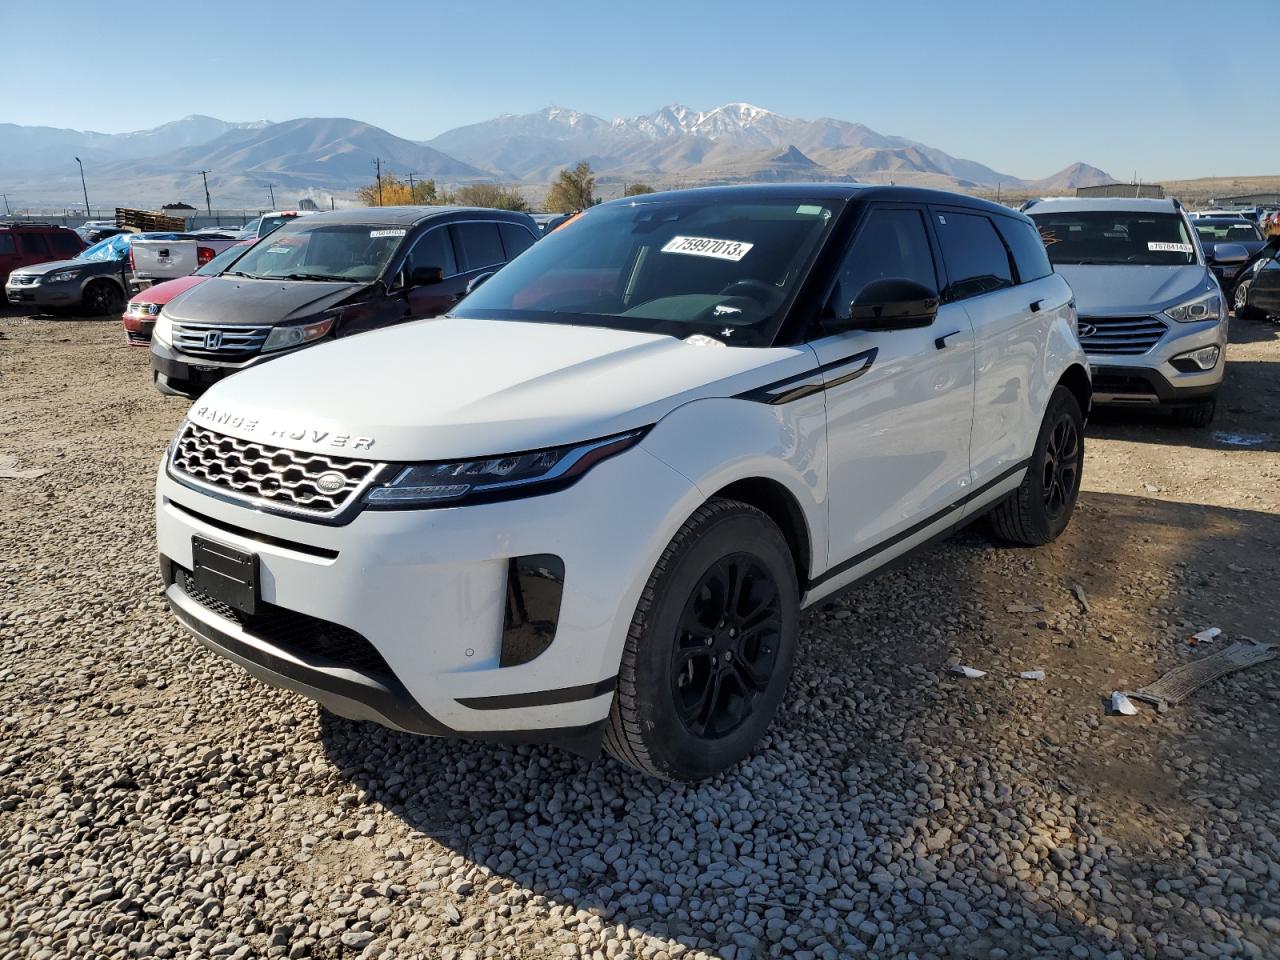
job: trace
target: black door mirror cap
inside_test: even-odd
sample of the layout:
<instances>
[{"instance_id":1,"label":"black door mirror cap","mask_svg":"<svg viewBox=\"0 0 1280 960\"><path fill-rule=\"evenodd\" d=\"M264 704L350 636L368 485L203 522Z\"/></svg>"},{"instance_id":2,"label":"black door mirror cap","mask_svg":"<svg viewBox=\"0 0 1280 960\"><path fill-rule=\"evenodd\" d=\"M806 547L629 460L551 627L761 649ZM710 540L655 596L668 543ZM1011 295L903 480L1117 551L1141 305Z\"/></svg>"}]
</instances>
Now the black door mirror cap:
<instances>
[{"instance_id":1,"label":"black door mirror cap","mask_svg":"<svg viewBox=\"0 0 1280 960\"><path fill-rule=\"evenodd\" d=\"M436 284L442 282L444 278L443 268L437 266L416 267L409 273L409 286L424 286Z\"/></svg>"},{"instance_id":2,"label":"black door mirror cap","mask_svg":"<svg viewBox=\"0 0 1280 960\"><path fill-rule=\"evenodd\" d=\"M927 327L932 325L937 314L940 299L937 291L923 284L904 278L887 278L867 283L851 303L848 317L824 320L824 326L832 330L858 330L881 331Z\"/></svg>"}]
</instances>

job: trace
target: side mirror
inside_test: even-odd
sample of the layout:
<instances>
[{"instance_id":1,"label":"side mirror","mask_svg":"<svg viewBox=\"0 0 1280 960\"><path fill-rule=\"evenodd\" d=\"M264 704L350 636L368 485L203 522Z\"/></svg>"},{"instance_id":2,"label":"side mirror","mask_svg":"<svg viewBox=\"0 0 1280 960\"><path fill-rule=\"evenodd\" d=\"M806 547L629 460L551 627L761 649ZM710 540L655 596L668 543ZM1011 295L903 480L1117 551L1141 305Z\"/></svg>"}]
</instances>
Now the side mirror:
<instances>
[{"instance_id":1,"label":"side mirror","mask_svg":"<svg viewBox=\"0 0 1280 960\"><path fill-rule=\"evenodd\" d=\"M437 284L444 280L443 268L435 266L413 268L409 276L409 286L423 286Z\"/></svg>"},{"instance_id":2,"label":"side mirror","mask_svg":"<svg viewBox=\"0 0 1280 960\"><path fill-rule=\"evenodd\" d=\"M1221 242L1213 245L1208 258L1213 262L1219 264L1237 264L1242 263L1249 258L1248 249L1239 243Z\"/></svg>"},{"instance_id":3,"label":"side mirror","mask_svg":"<svg viewBox=\"0 0 1280 960\"><path fill-rule=\"evenodd\" d=\"M494 275L497 271L489 271L478 275L469 281L465 289L464 296L470 294Z\"/></svg>"},{"instance_id":4,"label":"side mirror","mask_svg":"<svg viewBox=\"0 0 1280 960\"><path fill-rule=\"evenodd\" d=\"M881 331L926 327L931 326L937 316L940 295L932 288L905 278L887 278L868 283L858 294L850 306L850 317L825 322L828 327L838 330L858 330Z\"/></svg>"}]
</instances>

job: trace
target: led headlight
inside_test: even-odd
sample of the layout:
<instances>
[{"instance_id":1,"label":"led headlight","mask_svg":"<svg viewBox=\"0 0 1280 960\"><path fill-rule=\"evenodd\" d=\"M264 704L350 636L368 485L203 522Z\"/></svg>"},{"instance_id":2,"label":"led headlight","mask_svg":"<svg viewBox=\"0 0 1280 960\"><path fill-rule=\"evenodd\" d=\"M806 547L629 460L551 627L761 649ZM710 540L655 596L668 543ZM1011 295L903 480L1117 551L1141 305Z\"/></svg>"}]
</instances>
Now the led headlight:
<instances>
[{"instance_id":1,"label":"led headlight","mask_svg":"<svg viewBox=\"0 0 1280 960\"><path fill-rule=\"evenodd\" d=\"M388 484L372 489L366 497L370 506L397 507L452 505L457 502L540 494L569 485L596 464L631 447L641 439L645 430L636 430L574 445L468 460L418 464L405 467Z\"/></svg>"},{"instance_id":2,"label":"led headlight","mask_svg":"<svg viewBox=\"0 0 1280 960\"><path fill-rule=\"evenodd\" d=\"M322 337L330 330L334 322L334 316L316 322L275 327L268 336L261 349L265 352L295 347Z\"/></svg>"},{"instance_id":3,"label":"led headlight","mask_svg":"<svg viewBox=\"0 0 1280 960\"><path fill-rule=\"evenodd\" d=\"M1183 322L1196 322L1213 319L1219 319L1221 315L1222 300L1219 294L1212 293L1185 302L1164 310L1165 315L1176 321Z\"/></svg>"},{"instance_id":4,"label":"led headlight","mask_svg":"<svg viewBox=\"0 0 1280 960\"><path fill-rule=\"evenodd\" d=\"M167 346L171 346L173 334L172 329L172 321L168 314L162 311L157 318L152 335L155 340Z\"/></svg>"},{"instance_id":5,"label":"led headlight","mask_svg":"<svg viewBox=\"0 0 1280 960\"><path fill-rule=\"evenodd\" d=\"M1211 370L1216 366L1220 353L1220 348L1216 345L1212 345L1178 355L1171 361L1177 369L1188 369Z\"/></svg>"},{"instance_id":6,"label":"led headlight","mask_svg":"<svg viewBox=\"0 0 1280 960\"><path fill-rule=\"evenodd\" d=\"M47 277L48 282L54 283L74 281L79 278L80 274L79 270L70 270L56 273Z\"/></svg>"}]
</instances>

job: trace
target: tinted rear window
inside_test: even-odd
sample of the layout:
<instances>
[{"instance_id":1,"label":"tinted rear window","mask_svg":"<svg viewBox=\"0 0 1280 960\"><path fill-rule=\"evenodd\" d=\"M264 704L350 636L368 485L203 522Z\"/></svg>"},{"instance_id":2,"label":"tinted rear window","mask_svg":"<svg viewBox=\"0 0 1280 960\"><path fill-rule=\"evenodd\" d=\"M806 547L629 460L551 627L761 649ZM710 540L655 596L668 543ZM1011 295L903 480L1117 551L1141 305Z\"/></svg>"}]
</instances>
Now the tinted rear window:
<instances>
[{"instance_id":1,"label":"tinted rear window","mask_svg":"<svg viewBox=\"0 0 1280 960\"><path fill-rule=\"evenodd\" d=\"M75 236L65 232L55 232L49 236L49 242L53 251L60 256L72 258L84 247Z\"/></svg>"},{"instance_id":2,"label":"tinted rear window","mask_svg":"<svg viewBox=\"0 0 1280 960\"><path fill-rule=\"evenodd\" d=\"M496 224L479 222L458 222L453 227L460 247L464 271L469 271L503 263L506 259Z\"/></svg>"},{"instance_id":3,"label":"tinted rear window","mask_svg":"<svg viewBox=\"0 0 1280 960\"><path fill-rule=\"evenodd\" d=\"M995 217L995 222L1007 246L1012 254L1018 273L1019 282L1026 283L1049 275L1052 271L1046 250L1038 232L1032 224L1006 217Z\"/></svg>"},{"instance_id":4,"label":"tinted rear window","mask_svg":"<svg viewBox=\"0 0 1280 960\"><path fill-rule=\"evenodd\" d=\"M16 253L16 246L14 240L13 235L8 233L0 233L0 255L12 255Z\"/></svg>"},{"instance_id":5,"label":"tinted rear window","mask_svg":"<svg viewBox=\"0 0 1280 960\"><path fill-rule=\"evenodd\" d=\"M946 211L937 215L937 230L950 281L946 293L948 299L956 300L976 296L1013 285L1013 277L1007 250L990 219L980 214L964 214Z\"/></svg>"},{"instance_id":6,"label":"tinted rear window","mask_svg":"<svg viewBox=\"0 0 1280 960\"><path fill-rule=\"evenodd\" d=\"M502 223L500 227L501 236L505 250L507 260L513 259L536 242L536 238L525 228L514 224Z\"/></svg>"}]
</instances>

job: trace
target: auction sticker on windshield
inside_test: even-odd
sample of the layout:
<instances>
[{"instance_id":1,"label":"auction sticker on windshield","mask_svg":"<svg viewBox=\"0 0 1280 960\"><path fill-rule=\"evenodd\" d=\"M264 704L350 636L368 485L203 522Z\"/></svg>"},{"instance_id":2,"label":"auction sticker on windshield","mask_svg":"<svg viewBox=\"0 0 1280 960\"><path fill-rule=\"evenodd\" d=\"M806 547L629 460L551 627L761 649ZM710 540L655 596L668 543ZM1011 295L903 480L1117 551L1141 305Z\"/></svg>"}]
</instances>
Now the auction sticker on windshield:
<instances>
[{"instance_id":1,"label":"auction sticker on windshield","mask_svg":"<svg viewBox=\"0 0 1280 960\"><path fill-rule=\"evenodd\" d=\"M1154 252L1175 252L1179 253L1190 254L1194 252L1194 248L1191 244L1172 242L1163 242L1149 241L1147 244L1148 250Z\"/></svg>"},{"instance_id":2,"label":"auction sticker on windshield","mask_svg":"<svg viewBox=\"0 0 1280 960\"><path fill-rule=\"evenodd\" d=\"M402 237L406 235L407 229L376 229L370 231L369 237L373 238L394 237Z\"/></svg>"},{"instance_id":3,"label":"auction sticker on windshield","mask_svg":"<svg viewBox=\"0 0 1280 960\"><path fill-rule=\"evenodd\" d=\"M675 253L708 257L736 262L741 260L753 247L752 243L703 237L675 236L661 248L663 253Z\"/></svg>"}]
</instances>

